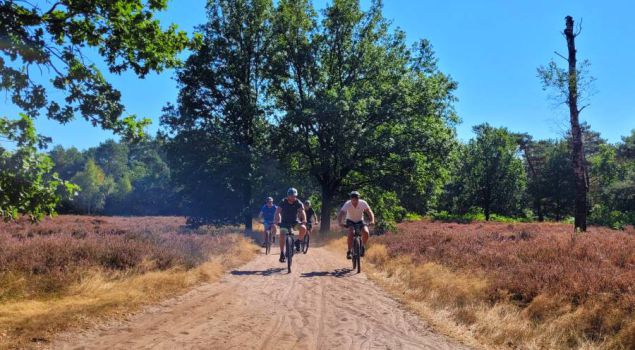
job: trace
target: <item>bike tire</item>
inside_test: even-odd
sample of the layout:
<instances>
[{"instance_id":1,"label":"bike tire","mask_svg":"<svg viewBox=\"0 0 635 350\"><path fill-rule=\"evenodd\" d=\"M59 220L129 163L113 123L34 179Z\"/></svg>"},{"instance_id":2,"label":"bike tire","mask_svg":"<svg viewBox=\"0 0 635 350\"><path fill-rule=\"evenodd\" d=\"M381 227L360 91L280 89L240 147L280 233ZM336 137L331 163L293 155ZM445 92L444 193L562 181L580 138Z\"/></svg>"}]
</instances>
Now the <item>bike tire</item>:
<instances>
[{"instance_id":1,"label":"bike tire","mask_svg":"<svg viewBox=\"0 0 635 350\"><path fill-rule=\"evenodd\" d=\"M309 234L305 234L303 241L303 243L302 250L303 254L307 254L309 247L310 240L310 236Z\"/></svg>"},{"instance_id":2,"label":"bike tire","mask_svg":"<svg viewBox=\"0 0 635 350\"><path fill-rule=\"evenodd\" d=\"M352 251L351 250L352 260L352 268L354 271L357 267L357 261L355 253L355 247L357 243L356 239L354 237Z\"/></svg>"},{"instance_id":3,"label":"bike tire","mask_svg":"<svg viewBox=\"0 0 635 350\"><path fill-rule=\"evenodd\" d=\"M288 273L291 273L292 260L294 253L294 249L295 249L294 245L294 241L292 237L287 237L285 244L285 253L287 261L288 269Z\"/></svg>"},{"instance_id":4,"label":"bike tire","mask_svg":"<svg viewBox=\"0 0 635 350\"><path fill-rule=\"evenodd\" d=\"M266 233L265 238L265 252L267 256L270 252L271 248L271 233L270 231Z\"/></svg>"},{"instance_id":5,"label":"bike tire","mask_svg":"<svg viewBox=\"0 0 635 350\"><path fill-rule=\"evenodd\" d=\"M357 273L361 273L361 241L359 237L355 237L353 251L353 269L357 269Z\"/></svg>"}]
</instances>

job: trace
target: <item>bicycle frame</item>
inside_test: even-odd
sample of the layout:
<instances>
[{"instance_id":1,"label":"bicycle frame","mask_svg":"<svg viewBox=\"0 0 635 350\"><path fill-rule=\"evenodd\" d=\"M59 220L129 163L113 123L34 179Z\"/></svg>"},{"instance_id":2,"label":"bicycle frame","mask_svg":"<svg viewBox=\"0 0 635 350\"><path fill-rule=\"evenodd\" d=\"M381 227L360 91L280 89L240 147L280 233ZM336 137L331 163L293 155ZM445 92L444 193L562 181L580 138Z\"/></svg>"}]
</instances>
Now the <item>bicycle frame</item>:
<instances>
[{"instance_id":1,"label":"bicycle frame","mask_svg":"<svg viewBox=\"0 0 635 350\"><path fill-rule=\"evenodd\" d=\"M362 232L363 227L367 225L362 222L355 223L351 222L347 222L347 227L353 227L353 254L352 259L353 269L357 269L358 274L361 272L361 249L363 249Z\"/></svg>"}]
</instances>

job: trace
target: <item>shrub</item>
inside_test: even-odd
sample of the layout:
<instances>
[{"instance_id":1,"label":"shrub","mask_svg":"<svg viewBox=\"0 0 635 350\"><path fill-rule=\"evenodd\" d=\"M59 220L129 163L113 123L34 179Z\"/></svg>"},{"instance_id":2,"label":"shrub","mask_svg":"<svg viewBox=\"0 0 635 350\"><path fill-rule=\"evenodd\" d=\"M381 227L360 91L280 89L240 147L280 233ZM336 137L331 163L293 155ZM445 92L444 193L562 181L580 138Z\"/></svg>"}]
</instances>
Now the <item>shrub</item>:
<instances>
[{"instance_id":1,"label":"shrub","mask_svg":"<svg viewBox=\"0 0 635 350\"><path fill-rule=\"evenodd\" d=\"M75 216L61 216L54 219L46 219L39 224L33 224L22 220L12 223L0 223L0 281L7 281L0 285L0 299L31 296L58 294L82 278L82 272L91 269L100 269L106 271L140 273L150 270L164 270L176 267L188 269L201 265L213 255L226 251L232 243L227 229L208 229L200 228L195 231L184 228L185 220L181 218L126 218L116 217L102 218Z\"/></svg>"},{"instance_id":2,"label":"shrub","mask_svg":"<svg viewBox=\"0 0 635 350\"><path fill-rule=\"evenodd\" d=\"M400 224L398 234L389 234L374 241L386 247L386 252L378 250L369 255L373 263L389 266L397 258L411 261L412 270L418 273L418 279L409 281L411 289L421 285L435 287L439 295L454 296L448 300L427 298L427 301L455 307L475 301L486 300L489 308L514 306L526 319L517 322L530 322L540 330L565 327L571 332L564 341L569 345L563 347L577 348L587 341L598 343L610 342L614 348L633 348L633 329L630 325L635 321L635 256L635 228L627 225L622 232L603 227L590 227L587 233L573 233L573 225L550 223L510 223L482 222L466 224L420 221ZM477 276L488 282L483 285L469 283L460 288L450 283L471 279L456 276ZM468 324L474 319L469 311L455 314L457 321ZM563 324L541 325L556 320ZM384 254L390 258L381 258Z\"/></svg>"}]
</instances>

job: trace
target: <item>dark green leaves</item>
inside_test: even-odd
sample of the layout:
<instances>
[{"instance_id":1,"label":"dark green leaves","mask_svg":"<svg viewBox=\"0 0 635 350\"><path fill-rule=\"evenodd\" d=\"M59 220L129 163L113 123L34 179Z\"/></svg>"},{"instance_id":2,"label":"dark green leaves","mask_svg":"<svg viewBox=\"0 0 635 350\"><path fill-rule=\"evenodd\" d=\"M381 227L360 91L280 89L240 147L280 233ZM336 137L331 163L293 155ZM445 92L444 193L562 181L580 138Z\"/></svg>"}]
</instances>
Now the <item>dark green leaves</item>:
<instances>
[{"instance_id":1,"label":"dark green leaves","mask_svg":"<svg viewBox=\"0 0 635 350\"><path fill-rule=\"evenodd\" d=\"M61 198L71 196L77 190L76 186L61 180L56 173L51 172L53 164L49 157L36 151L40 138L36 133L31 119L23 115L20 120L12 121L0 117L0 140L15 144L15 150L6 150L0 147L0 218L6 220L17 219L19 215L26 215L33 221L40 220L46 215L51 215L55 213L55 208Z\"/></svg>"},{"instance_id":2,"label":"dark green leaves","mask_svg":"<svg viewBox=\"0 0 635 350\"><path fill-rule=\"evenodd\" d=\"M160 71L180 65L177 54L192 44L184 32L178 31L174 25L164 30L154 16L155 11L166 9L166 0L145 2L138 0L61 1L51 4L32 5L27 2L9 0L0 3L0 91L8 91L13 102L30 116L37 117L44 108L49 118L65 123L80 115L94 124L136 138L147 121L138 121L130 117L125 120L120 120L125 108L120 104L120 93L106 81L99 70L85 56L88 47L94 47L104 59L109 70L116 74L130 69L142 78L151 71ZM53 88L63 91L65 100L48 100L44 82L37 82L35 71L46 73L50 78ZM49 5L49 9L39 7Z\"/></svg>"}]
</instances>

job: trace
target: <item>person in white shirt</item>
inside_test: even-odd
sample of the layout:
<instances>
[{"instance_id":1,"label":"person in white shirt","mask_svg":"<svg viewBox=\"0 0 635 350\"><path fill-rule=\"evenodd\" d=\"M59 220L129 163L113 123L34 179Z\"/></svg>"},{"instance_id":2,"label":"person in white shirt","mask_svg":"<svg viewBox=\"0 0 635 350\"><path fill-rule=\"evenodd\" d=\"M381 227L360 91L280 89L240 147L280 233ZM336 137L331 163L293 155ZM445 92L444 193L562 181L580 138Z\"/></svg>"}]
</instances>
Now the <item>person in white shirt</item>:
<instances>
[{"instance_id":1,"label":"person in white shirt","mask_svg":"<svg viewBox=\"0 0 635 350\"><path fill-rule=\"evenodd\" d=\"M375 217L370 207L367 202L359 198L360 196L359 192L354 191L350 193L350 199L342 207L338 215L338 224L343 227L348 228L348 244L347 259L351 259L352 255L353 229L353 224L363 223L362 236L363 245L366 246L369 236L368 225L364 223L364 212L368 217L370 226L375 223ZM361 256L364 256L365 249L362 249ZM341 222L345 217L346 223Z\"/></svg>"}]
</instances>

